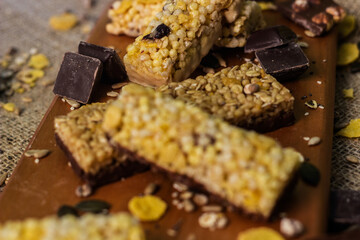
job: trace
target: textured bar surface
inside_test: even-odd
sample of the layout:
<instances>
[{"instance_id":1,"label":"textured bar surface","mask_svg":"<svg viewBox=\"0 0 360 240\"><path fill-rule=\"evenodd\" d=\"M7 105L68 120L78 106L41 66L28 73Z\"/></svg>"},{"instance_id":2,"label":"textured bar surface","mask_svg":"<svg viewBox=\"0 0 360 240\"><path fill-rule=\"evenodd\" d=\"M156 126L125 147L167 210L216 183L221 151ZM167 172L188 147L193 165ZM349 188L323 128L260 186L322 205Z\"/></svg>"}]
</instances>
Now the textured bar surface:
<instances>
[{"instance_id":1,"label":"textured bar surface","mask_svg":"<svg viewBox=\"0 0 360 240\"><path fill-rule=\"evenodd\" d=\"M135 173L141 172L147 169L147 167L138 163L128 161L128 156L125 154L121 154L108 144L105 132L102 130L101 126L105 111L108 104L104 103L95 103L93 104L84 106L71 112L65 116L58 116L55 120L55 131L57 143L66 154L76 174L92 186L97 186L133 175Z\"/></svg>"},{"instance_id":2,"label":"textured bar surface","mask_svg":"<svg viewBox=\"0 0 360 240\"><path fill-rule=\"evenodd\" d=\"M214 74L210 73L204 76L199 76L195 79L190 79L177 83L172 83L159 87L158 90L170 95L187 103L200 107L207 112L223 119L235 125L249 129L253 129L264 132L273 130L278 127L288 125L293 122L294 97L291 95L290 91L277 81L270 75L266 74L262 68L251 63L246 63L242 65L230 68L226 68ZM256 88L254 92L248 92L251 87Z\"/></svg>"},{"instance_id":3,"label":"textured bar surface","mask_svg":"<svg viewBox=\"0 0 360 240\"><path fill-rule=\"evenodd\" d=\"M49 239L54 240L76 239L99 240L97 239L108 240L122 239L125 240L145 240L145 235L140 225L137 220L127 213L118 213L110 215L95 214L86 214L78 218L71 215L67 215L60 218L52 216L41 219L27 219L23 221L13 221L0 225L0 239L7 240L29 240L27 239L45 240Z\"/></svg>"},{"instance_id":4,"label":"textured bar surface","mask_svg":"<svg viewBox=\"0 0 360 240\"><path fill-rule=\"evenodd\" d=\"M106 111L103 126L111 138L111 142L136 154L154 166L186 179L191 179L210 193L223 199L224 203L228 203L249 214L268 218L282 192L293 176L302 158L299 153L290 148L282 148L277 142L270 138L251 131L246 131L232 126L218 118L213 118L199 108L188 105L181 101L172 99L159 92L133 84L124 87L117 101L111 104Z\"/></svg>"}]
</instances>

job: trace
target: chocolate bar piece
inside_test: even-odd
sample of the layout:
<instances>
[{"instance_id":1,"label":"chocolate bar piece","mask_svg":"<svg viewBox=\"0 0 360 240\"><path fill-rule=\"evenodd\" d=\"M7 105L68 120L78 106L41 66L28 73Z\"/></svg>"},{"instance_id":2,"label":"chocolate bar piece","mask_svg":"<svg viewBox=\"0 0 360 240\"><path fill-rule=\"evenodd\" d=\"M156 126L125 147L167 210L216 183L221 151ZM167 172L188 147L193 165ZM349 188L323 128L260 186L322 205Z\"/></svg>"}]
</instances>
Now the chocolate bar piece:
<instances>
[{"instance_id":1,"label":"chocolate bar piece","mask_svg":"<svg viewBox=\"0 0 360 240\"><path fill-rule=\"evenodd\" d=\"M287 44L291 42L295 42L297 40L297 36L292 30L285 26L280 25L282 26L276 26L257 31L252 34L248 39L244 49L245 53L249 53L252 52L280 46Z\"/></svg>"},{"instance_id":2,"label":"chocolate bar piece","mask_svg":"<svg viewBox=\"0 0 360 240\"><path fill-rule=\"evenodd\" d=\"M277 3L278 9L287 17L299 25L310 31L314 36L319 36L326 32L330 30L335 23L341 21L346 15L345 10L333 1L331 0L288 0L286 1L282 1Z\"/></svg>"},{"instance_id":3,"label":"chocolate bar piece","mask_svg":"<svg viewBox=\"0 0 360 240\"><path fill-rule=\"evenodd\" d=\"M268 49L261 51L257 51L255 54L261 65L266 72L274 77L279 81L290 80L297 77L303 73L308 69L309 65L309 60L298 45L294 43L291 43L284 46Z\"/></svg>"},{"instance_id":4,"label":"chocolate bar piece","mask_svg":"<svg viewBox=\"0 0 360 240\"><path fill-rule=\"evenodd\" d=\"M85 104L89 102L95 85L100 79L102 74L103 66L102 62L99 59L75 53L67 52L69 53L65 53L55 84L53 91L56 94L60 96L69 98Z\"/></svg>"},{"instance_id":5,"label":"chocolate bar piece","mask_svg":"<svg viewBox=\"0 0 360 240\"><path fill-rule=\"evenodd\" d=\"M128 80L128 79L124 65L117 53L114 49L100 46L81 41L78 47L78 52L81 54L99 59L103 64L103 80L109 83L123 82Z\"/></svg>"},{"instance_id":6,"label":"chocolate bar piece","mask_svg":"<svg viewBox=\"0 0 360 240\"><path fill-rule=\"evenodd\" d=\"M331 218L334 222L341 223L356 224L360 224L360 191L342 190L331 191L330 200L331 204L330 213Z\"/></svg>"}]
</instances>

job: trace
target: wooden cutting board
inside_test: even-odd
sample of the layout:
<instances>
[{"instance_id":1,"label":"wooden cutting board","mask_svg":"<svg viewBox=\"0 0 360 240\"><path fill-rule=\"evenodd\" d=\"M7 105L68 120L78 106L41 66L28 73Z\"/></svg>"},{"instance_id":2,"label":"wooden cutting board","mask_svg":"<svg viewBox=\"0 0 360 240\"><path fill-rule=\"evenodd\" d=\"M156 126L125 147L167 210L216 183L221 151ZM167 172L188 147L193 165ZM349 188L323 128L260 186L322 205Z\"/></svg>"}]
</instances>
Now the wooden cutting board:
<instances>
[{"instance_id":1,"label":"wooden cutting board","mask_svg":"<svg viewBox=\"0 0 360 240\"><path fill-rule=\"evenodd\" d=\"M276 139L284 146L293 146L321 170L321 181L317 187L312 187L300 182L296 186L292 194L281 203L275 213L275 217L284 211L288 216L299 220L305 224L306 232L301 238L311 237L324 233L326 229L332 143L336 52L337 33L335 29L324 37L316 38L308 38L303 33L303 29L296 26L276 12L265 12L265 17L269 26L280 24L286 25L303 37L301 41L307 42L309 46L305 51L311 63L309 70L298 79L284 84L292 91L295 98L295 110L296 120L295 124L267 134ZM22 156L7 186L0 197L0 222L31 217L37 218L55 214L60 206L64 204L73 205L82 200L74 195L75 189L81 182L68 165L65 156L55 143L53 122L55 116L66 114L69 110L69 105L55 97L34 135L27 149L50 149L52 154L35 164L33 159ZM157 195L164 199L168 204L168 210L161 220L154 223L144 223L143 226L146 230L147 239L174 239L166 235L166 230L178 222L182 222L179 233L175 239L184 239L191 233L195 234L198 239L235 239L238 233L251 227L267 226L279 231L279 218L275 218L269 222L257 222L236 213L226 213L230 220L230 224L223 230L210 231L199 227L198 220L201 210L189 213L175 208L171 203L171 194L173 190L171 184L164 176L149 171L132 177L126 180L113 183L100 188L89 198L106 200L112 205L111 212L127 211L127 203L132 196L142 193L147 184L151 182L159 183L161 187ZM105 10L87 41L92 43L105 46L113 46L121 50L121 58L125 54L127 45L132 42L133 38L122 36L111 36L105 32L105 25L108 21ZM219 52L223 55L229 66L241 63L244 55L241 49L220 49ZM310 110L304 104L305 100L300 99L303 95L311 96L306 99L313 99L326 107L324 109ZM320 145L309 147L303 137L319 136L322 140ZM98 89L98 98L102 101L106 100L106 89ZM309 116L304 116L305 112L309 112Z\"/></svg>"}]
</instances>

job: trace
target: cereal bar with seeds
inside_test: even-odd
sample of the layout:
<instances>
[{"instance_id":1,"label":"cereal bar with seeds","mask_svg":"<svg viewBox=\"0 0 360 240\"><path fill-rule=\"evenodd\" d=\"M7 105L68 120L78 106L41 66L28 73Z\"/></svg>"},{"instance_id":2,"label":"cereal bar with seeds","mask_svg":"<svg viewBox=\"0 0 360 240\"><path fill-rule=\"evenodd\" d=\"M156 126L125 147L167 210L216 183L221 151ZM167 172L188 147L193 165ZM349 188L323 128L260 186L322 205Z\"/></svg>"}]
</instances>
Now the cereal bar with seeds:
<instances>
[{"instance_id":1,"label":"cereal bar with seeds","mask_svg":"<svg viewBox=\"0 0 360 240\"><path fill-rule=\"evenodd\" d=\"M115 1L112 5L108 12L108 15L111 20L111 22L106 25L106 32L116 35L124 34L132 37L136 37L143 33L151 21L157 13L161 11L166 1L164 0L124 0L120 1Z\"/></svg>"},{"instance_id":2,"label":"cereal bar with seeds","mask_svg":"<svg viewBox=\"0 0 360 240\"><path fill-rule=\"evenodd\" d=\"M221 39L217 40L216 45L220 47L225 47L229 48L242 47L246 44L246 41L250 34L255 31L264 28L266 24L263 17L261 8L256 2L252 1L245 1L241 6L241 12L238 18L234 22L228 23L224 21L222 26L222 30Z\"/></svg>"},{"instance_id":3,"label":"cereal bar with seeds","mask_svg":"<svg viewBox=\"0 0 360 240\"><path fill-rule=\"evenodd\" d=\"M294 99L289 90L270 75L265 73L263 69L259 66L251 63L245 63L240 66L228 67L214 74L210 73L204 76L199 76L195 79L190 79L180 82L175 82L159 87L157 90L190 104L196 105L211 114L221 118L232 124L248 129L253 129L261 132L270 131L283 126L291 124L294 119L293 108L294 110Z\"/></svg>"},{"instance_id":4,"label":"cereal bar with seeds","mask_svg":"<svg viewBox=\"0 0 360 240\"><path fill-rule=\"evenodd\" d=\"M147 167L139 163L128 161L128 155L120 153L114 148L108 144L106 135L101 126L104 114L108 103L93 103L95 104L85 105L78 109L71 112L65 116L59 116L55 118L55 133L57 142L68 158L76 174L89 184L95 187L133 175L135 173L143 171L147 169Z\"/></svg>"},{"instance_id":5,"label":"cereal bar with seeds","mask_svg":"<svg viewBox=\"0 0 360 240\"><path fill-rule=\"evenodd\" d=\"M134 42L127 47L127 53L124 58L126 69L130 80L140 84L154 87L162 85L169 82L185 80L192 73L199 64L201 60L209 51L220 35L221 31L221 22L222 18L221 11L228 5L230 1L214 0L168 0L163 8L163 11L158 13L141 36L137 37Z\"/></svg>"},{"instance_id":6,"label":"cereal bar with seeds","mask_svg":"<svg viewBox=\"0 0 360 240\"><path fill-rule=\"evenodd\" d=\"M222 12L223 18L223 24L222 36L217 40L216 45L220 47L228 47L232 48L237 47L242 47L245 45L247 37L254 31L261 29L266 25L260 7L256 2L239 0L234 0L231 5ZM132 37L136 37L144 33L146 28L157 13L161 12L163 6L165 5L166 1L162 0L154 0L150 1L138 0L124 0L114 2L108 13L111 23L107 24L106 28L107 32L115 35L124 34Z\"/></svg>"},{"instance_id":7,"label":"cereal bar with seeds","mask_svg":"<svg viewBox=\"0 0 360 240\"><path fill-rule=\"evenodd\" d=\"M13 240L35 239L40 240L50 239L54 240L73 239L82 239L93 240L97 239L110 240L114 239L135 240L145 240L145 234L138 221L128 213L117 213L109 215L93 214L86 214L80 217L76 217L72 215L67 215L60 218L53 216L37 219L30 218L22 221L10 221L0 225L0 239Z\"/></svg>"},{"instance_id":8,"label":"cereal bar with seeds","mask_svg":"<svg viewBox=\"0 0 360 240\"><path fill-rule=\"evenodd\" d=\"M272 138L235 127L220 119L213 117L201 109L165 95L150 88L146 88L135 84L130 84L124 87L118 99L111 104L106 111L103 124L103 128L111 139L112 144L117 145L119 149L127 150L132 159L150 164L153 168L164 171L173 179L179 180L197 190L205 191L221 200L223 204L228 204L248 214L259 217L268 218L283 191L293 177L303 158L298 152L290 148L284 148Z\"/></svg>"}]
</instances>

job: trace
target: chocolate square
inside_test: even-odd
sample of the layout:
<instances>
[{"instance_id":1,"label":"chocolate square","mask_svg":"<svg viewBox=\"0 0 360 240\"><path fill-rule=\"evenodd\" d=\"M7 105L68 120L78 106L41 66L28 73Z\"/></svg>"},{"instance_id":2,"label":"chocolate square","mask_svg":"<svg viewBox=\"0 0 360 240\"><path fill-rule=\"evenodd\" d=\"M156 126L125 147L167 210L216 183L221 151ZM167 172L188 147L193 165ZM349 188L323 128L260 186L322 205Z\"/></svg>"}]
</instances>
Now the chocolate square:
<instances>
[{"instance_id":1,"label":"chocolate square","mask_svg":"<svg viewBox=\"0 0 360 240\"><path fill-rule=\"evenodd\" d=\"M309 60L305 55L302 50L296 43L291 43L286 45L274 48L267 49L262 51L257 51L255 54L261 65L266 72L274 77L279 81L290 80L296 78L307 70L309 66Z\"/></svg>"},{"instance_id":2,"label":"chocolate square","mask_svg":"<svg viewBox=\"0 0 360 240\"><path fill-rule=\"evenodd\" d=\"M124 65L117 53L114 49L100 46L81 41L78 47L78 52L81 54L99 59L103 64L103 76L102 80L109 83L123 82L128 80L128 79Z\"/></svg>"},{"instance_id":3,"label":"chocolate square","mask_svg":"<svg viewBox=\"0 0 360 240\"><path fill-rule=\"evenodd\" d=\"M65 53L55 84L53 91L57 95L71 99L85 104L89 102L96 83L100 80L103 68L102 62L98 59L92 57L86 56L80 54L68 52L69 53Z\"/></svg>"}]
</instances>

